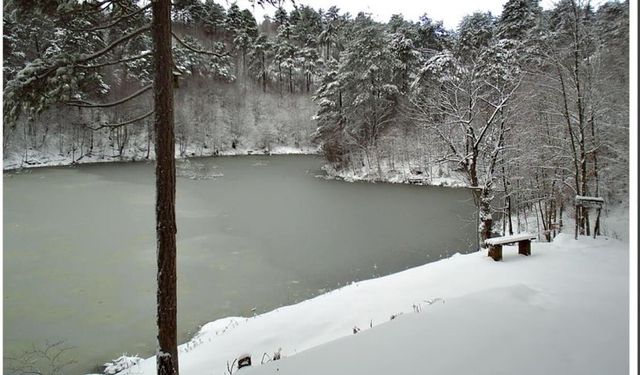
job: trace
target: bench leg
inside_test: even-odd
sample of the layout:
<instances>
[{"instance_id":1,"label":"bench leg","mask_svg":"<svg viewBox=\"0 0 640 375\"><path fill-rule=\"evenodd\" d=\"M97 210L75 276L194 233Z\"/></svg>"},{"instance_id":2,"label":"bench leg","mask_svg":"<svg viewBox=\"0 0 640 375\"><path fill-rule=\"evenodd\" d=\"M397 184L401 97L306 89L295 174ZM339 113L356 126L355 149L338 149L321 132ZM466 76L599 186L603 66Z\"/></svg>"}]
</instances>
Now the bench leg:
<instances>
[{"instance_id":1,"label":"bench leg","mask_svg":"<svg viewBox=\"0 0 640 375\"><path fill-rule=\"evenodd\" d=\"M488 256L491 257L494 261L498 261L502 260L502 245L490 245L489 250Z\"/></svg>"},{"instance_id":2,"label":"bench leg","mask_svg":"<svg viewBox=\"0 0 640 375\"><path fill-rule=\"evenodd\" d=\"M523 255L527 256L531 255L531 242L530 240L526 240L524 241L519 241L518 244L518 253Z\"/></svg>"}]
</instances>

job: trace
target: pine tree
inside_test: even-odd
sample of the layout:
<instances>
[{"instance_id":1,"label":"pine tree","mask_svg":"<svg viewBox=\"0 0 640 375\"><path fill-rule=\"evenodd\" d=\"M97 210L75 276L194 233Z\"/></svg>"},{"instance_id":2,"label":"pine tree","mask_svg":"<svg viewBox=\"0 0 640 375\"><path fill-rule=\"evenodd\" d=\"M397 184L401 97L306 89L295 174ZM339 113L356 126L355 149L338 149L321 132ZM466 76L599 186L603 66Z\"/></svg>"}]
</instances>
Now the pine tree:
<instances>
[{"instance_id":1,"label":"pine tree","mask_svg":"<svg viewBox=\"0 0 640 375\"><path fill-rule=\"evenodd\" d=\"M320 143L324 155L329 162L340 168L345 167L348 161L344 159L346 152L343 132L344 130L345 120L343 112L342 93L342 83L340 79L338 63L335 59L331 59L327 64L325 73L313 99L318 104L318 110L314 118L317 123L317 129L314 136L316 142Z\"/></svg>"},{"instance_id":2,"label":"pine tree","mask_svg":"<svg viewBox=\"0 0 640 375\"><path fill-rule=\"evenodd\" d=\"M497 30L497 37L500 39L512 39L522 41L528 38L531 32L535 30L538 26L539 20L542 10L539 4L539 0L508 0L505 4L501 15L498 21Z\"/></svg>"},{"instance_id":3,"label":"pine tree","mask_svg":"<svg viewBox=\"0 0 640 375\"><path fill-rule=\"evenodd\" d=\"M318 37L318 42L320 45L325 47L324 56L326 62L332 58L339 60L341 51L344 50L346 43L346 36L353 23L350 13L340 14L338 7L332 6L327 10L322 19L322 30Z\"/></svg>"},{"instance_id":4,"label":"pine tree","mask_svg":"<svg viewBox=\"0 0 640 375\"><path fill-rule=\"evenodd\" d=\"M219 35L223 32L225 23L226 16L226 12L225 8L221 5L217 3L212 0L206 0L204 5L205 11L205 17L203 21L205 27L205 31L211 34L215 37Z\"/></svg>"},{"instance_id":5,"label":"pine tree","mask_svg":"<svg viewBox=\"0 0 640 375\"><path fill-rule=\"evenodd\" d=\"M378 173L382 179L382 173L378 151L377 142L381 134L392 122L396 115L399 91L397 86L393 84L393 59L389 49L389 35L385 32L381 25L377 24L367 15L359 14L355 20L350 39L341 58L339 72L339 76L344 83L343 93L344 113L346 123L345 134L351 147L364 154L368 165L375 165Z\"/></svg>"},{"instance_id":6,"label":"pine tree","mask_svg":"<svg viewBox=\"0 0 640 375\"><path fill-rule=\"evenodd\" d=\"M268 71L271 57L273 54L273 46L265 35L260 35L254 40L249 53L249 70L253 76L261 82L263 92L267 92L267 85L269 80Z\"/></svg>"},{"instance_id":7,"label":"pine tree","mask_svg":"<svg viewBox=\"0 0 640 375\"><path fill-rule=\"evenodd\" d=\"M413 80L413 74L423 62L422 56L417 50L414 44L414 40L416 39L416 35L412 35L411 31L404 28L395 31L391 36L389 49L393 57L393 83L397 86L401 93L405 94L409 91L409 86Z\"/></svg>"},{"instance_id":8,"label":"pine tree","mask_svg":"<svg viewBox=\"0 0 640 375\"><path fill-rule=\"evenodd\" d=\"M455 46L455 50L457 54L467 60L472 60L477 58L481 49L489 45L495 34L495 18L490 12L484 13L476 12L469 16L464 17L459 26Z\"/></svg>"},{"instance_id":9,"label":"pine tree","mask_svg":"<svg viewBox=\"0 0 640 375\"><path fill-rule=\"evenodd\" d=\"M416 47L423 50L436 52L441 51L446 48L451 48L451 39L452 37L449 32L445 28L442 21L434 21L425 14L420 17L420 21L417 27L417 37L414 43Z\"/></svg>"}]
</instances>

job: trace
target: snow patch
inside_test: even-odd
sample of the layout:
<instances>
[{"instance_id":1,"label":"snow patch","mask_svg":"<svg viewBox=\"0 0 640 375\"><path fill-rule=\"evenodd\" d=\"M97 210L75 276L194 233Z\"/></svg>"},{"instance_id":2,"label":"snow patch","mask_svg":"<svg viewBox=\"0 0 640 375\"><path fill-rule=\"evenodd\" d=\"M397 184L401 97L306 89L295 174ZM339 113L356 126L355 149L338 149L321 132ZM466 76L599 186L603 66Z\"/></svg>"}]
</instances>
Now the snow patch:
<instances>
[{"instance_id":1,"label":"snow patch","mask_svg":"<svg viewBox=\"0 0 640 375\"><path fill-rule=\"evenodd\" d=\"M434 373L465 373L484 374L507 373L537 374L546 373L628 373L629 347L629 249L627 244L607 237L573 239L571 235L561 234L551 243L533 242L531 256L526 257L509 251L505 252L505 262L497 263L487 257L486 251L456 256L388 276L355 283L309 300L250 318L230 317L206 324L191 341L179 346L181 374L225 373L227 366L245 352L252 356L253 366L241 369L246 374L386 374L390 373L421 374L427 369ZM153 356L126 370L121 374L155 374L155 360ZM278 351L281 360L260 365L260 359Z\"/></svg>"}]
</instances>

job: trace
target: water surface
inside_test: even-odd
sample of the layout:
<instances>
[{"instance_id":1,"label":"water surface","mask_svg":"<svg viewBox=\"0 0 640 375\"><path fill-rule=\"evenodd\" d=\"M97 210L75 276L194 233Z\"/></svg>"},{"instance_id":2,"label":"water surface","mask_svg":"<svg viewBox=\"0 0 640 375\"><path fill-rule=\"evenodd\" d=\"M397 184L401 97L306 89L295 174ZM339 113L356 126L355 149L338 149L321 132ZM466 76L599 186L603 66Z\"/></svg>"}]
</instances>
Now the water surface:
<instances>
[{"instance_id":1,"label":"water surface","mask_svg":"<svg viewBox=\"0 0 640 375\"><path fill-rule=\"evenodd\" d=\"M249 316L312 297L350 282L385 275L471 249L475 242L474 207L469 192L463 189L341 182L318 178L323 160L313 156L253 156L195 159L181 166L177 181L179 340L184 343L202 323L226 316ZM14 355L34 345L61 340L75 348L67 354L78 361L66 373L87 373L124 352L149 357L155 350L155 282L154 167L150 162L35 169L22 174L4 173L4 238L3 242L4 314L4 356Z\"/></svg>"}]
</instances>

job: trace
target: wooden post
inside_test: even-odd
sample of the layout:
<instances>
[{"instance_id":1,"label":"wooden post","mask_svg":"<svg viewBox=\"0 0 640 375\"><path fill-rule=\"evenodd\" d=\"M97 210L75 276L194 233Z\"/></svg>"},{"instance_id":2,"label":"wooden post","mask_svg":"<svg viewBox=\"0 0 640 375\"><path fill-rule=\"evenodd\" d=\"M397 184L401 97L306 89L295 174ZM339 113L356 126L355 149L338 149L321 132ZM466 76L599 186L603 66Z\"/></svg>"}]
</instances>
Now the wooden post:
<instances>
[{"instance_id":1,"label":"wooden post","mask_svg":"<svg viewBox=\"0 0 640 375\"><path fill-rule=\"evenodd\" d=\"M531 241L529 240L518 241L518 253L527 256L531 255Z\"/></svg>"},{"instance_id":2,"label":"wooden post","mask_svg":"<svg viewBox=\"0 0 640 375\"><path fill-rule=\"evenodd\" d=\"M576 195L575 201L576 211L576 240L579 233L586 233L586 235L590 235L590 228L588 220L588 208L594 208L597 210L597 215L595 223L593 237L595 238L600 232L600 220L601 210L604 204L604 199L601 197L582 196ZM582 224L585 219L586 221Z\"/></svg>"},{"instance_id":3,"label":"wooden post","mask_svg":"<svg viewBox=\"0 0 640 375\"><path fill-rule=\"evenodd\" d=\"M488 256L492 258L495 261L501 261L502 259L502 245L490 245L489 250Z\"/></svg>"}]
</instances>

